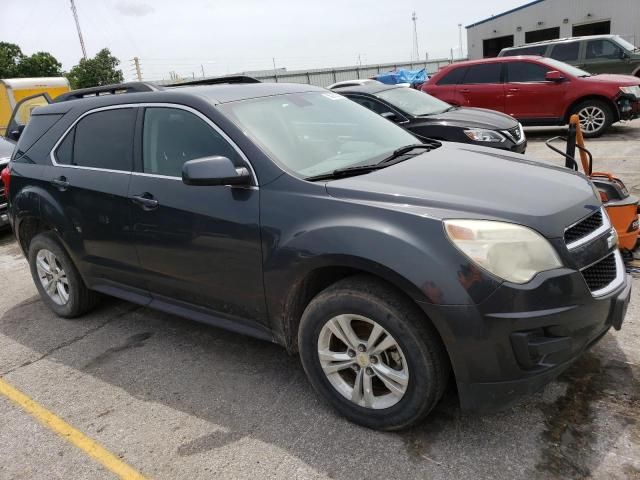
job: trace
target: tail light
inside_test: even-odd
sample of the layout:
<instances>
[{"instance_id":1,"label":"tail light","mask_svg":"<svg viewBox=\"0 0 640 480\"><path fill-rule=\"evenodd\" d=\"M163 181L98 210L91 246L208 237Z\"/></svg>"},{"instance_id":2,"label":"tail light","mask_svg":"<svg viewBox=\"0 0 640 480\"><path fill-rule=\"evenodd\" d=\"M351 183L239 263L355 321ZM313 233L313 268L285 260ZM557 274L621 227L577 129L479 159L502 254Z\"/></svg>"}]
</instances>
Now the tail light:
<instances>
[{"instance_id":1,"label":"tail light","mask_svg":"<svg viewBox=\"0 0 640 480\"><path fill-rule=\"evenodd\" d=\"M4 185L6 198L7 197L8 199L9 193L10 182L11 176L10 171L8 166L2 170L0 174L0 178Z\"/></svg>"}]
</instances>

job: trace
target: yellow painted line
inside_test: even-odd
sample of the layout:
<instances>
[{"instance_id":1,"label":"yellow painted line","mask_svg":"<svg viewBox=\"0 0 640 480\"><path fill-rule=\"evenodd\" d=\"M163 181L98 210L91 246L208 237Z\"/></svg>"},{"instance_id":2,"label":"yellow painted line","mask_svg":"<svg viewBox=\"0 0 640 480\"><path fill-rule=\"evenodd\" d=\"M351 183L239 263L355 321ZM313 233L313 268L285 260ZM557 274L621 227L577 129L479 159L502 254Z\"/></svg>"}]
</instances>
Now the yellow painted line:
<instances>
[{"instance_id":1,"label":"yellow painted line","mask_svg":"<svg viewBox=\"0 0 640 480\"><path fill-rule=\"evenodd\" d=\"M70 425L0 378L0 393L13 402L41 423L90 456L107 469L123 479L130 480L146 480L144 476L97 443Z\"/></svg>"}]
</instances>

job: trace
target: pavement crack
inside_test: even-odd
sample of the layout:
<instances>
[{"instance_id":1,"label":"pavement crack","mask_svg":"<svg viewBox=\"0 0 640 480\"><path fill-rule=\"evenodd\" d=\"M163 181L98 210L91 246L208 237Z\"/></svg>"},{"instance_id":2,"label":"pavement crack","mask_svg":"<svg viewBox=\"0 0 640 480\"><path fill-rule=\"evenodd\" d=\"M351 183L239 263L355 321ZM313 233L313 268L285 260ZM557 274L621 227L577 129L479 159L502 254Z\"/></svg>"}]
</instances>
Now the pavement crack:
<instances>
[{"instance_id":1,"label":"pavement crack","mask_svg":"<svg viewBox=\"0 0 640 480\"><path fill-rule=\"evenodd\" d=\"M40 356L32 360L28 360L20 365L14 367L0 373L0 378L8 375L20 369L34 364L65 348L83 340L87 337L103 328L111 322L144 307L140 306L136 306L136 307L129 309L109 317L99 324L89 329L82 334L65 341L41 354Z\"/></svg>"}]
</instances>

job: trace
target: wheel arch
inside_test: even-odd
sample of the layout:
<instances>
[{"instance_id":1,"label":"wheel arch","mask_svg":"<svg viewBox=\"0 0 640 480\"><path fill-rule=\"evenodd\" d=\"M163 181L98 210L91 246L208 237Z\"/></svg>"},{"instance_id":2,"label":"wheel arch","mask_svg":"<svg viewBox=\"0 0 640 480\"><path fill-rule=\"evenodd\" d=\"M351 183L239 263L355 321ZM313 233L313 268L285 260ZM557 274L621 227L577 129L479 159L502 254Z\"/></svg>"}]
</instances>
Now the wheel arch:
<instances>
[{"instance_id":1,"label":"wheel arch","mask_svg":"<svg viewBox=\"0 0 640 480\"><path fill-rule=\"evenodd\" d=\"M568 107L565 113L564 119L567 124L573 112L577 105L586 101L591 100L596 100L601 101L605 103L610 107L612 112L614 116L614 123L620 120L620 115L617 106L614 101L607 97L602 95L593 94L584 96L577 99Z\"/></svg>"},{"instance_id":2,"label":"wheel arch","mask_svg":"<svg viewBox=\"0 0 640 480\"><path fill-rule=\"evenodd\" d=\"M403 296L422 312L425 321L430 322L439 335L439 339L446 348L442 337L437 327L420 306L420 302L429 302L425 294L415 285L410 281L391 269L374 261L360 257L339 255L326 258L315 262L292 282L283 299L281 309L271 317L281 324L275 326L282 336L281 340L289 352L293 353L297 352L298 329L303 312L311 300L319 293L331 285L344 278L357 275L366 275L373 278L377 281Z\"/></svg>"}]
</instances>

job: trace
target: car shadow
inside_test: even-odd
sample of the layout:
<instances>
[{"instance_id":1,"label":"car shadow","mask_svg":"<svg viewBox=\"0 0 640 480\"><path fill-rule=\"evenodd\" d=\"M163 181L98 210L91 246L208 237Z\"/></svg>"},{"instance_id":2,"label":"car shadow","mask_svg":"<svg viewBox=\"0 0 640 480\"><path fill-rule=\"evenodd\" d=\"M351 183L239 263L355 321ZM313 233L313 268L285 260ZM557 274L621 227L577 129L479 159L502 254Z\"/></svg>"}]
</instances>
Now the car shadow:
<instances>
[{"instance_id":1,"label":"car shadow","mask_svg":"<svg viewBox=\"0 0 640 480\"><path fill-rule=\"evenodd\" d=\"M275 445L319 472L334 478L583 478L598 468L605 455L628 427L640 438L636 422L640 415L640 389L637 378L614 337L609 335L590 352L581 357L561 378L541 392L498 414L478 416L460 412L454 387L450 389L425 423L408 431L397 433L374 432L350 423L337 415L316 396L306 379L298 359L276 345L188 321L117 300L105 299L97 310L77 321L55 318L35 295L0 315L0 333L38 353L34 360L46 357L108 383L142 400L162 404L220 427L198 438L183 441L175 455L185 457L214 451L246 437ZM595 415L607 415L605 430Z\"/></svg>"}]
</instances>

